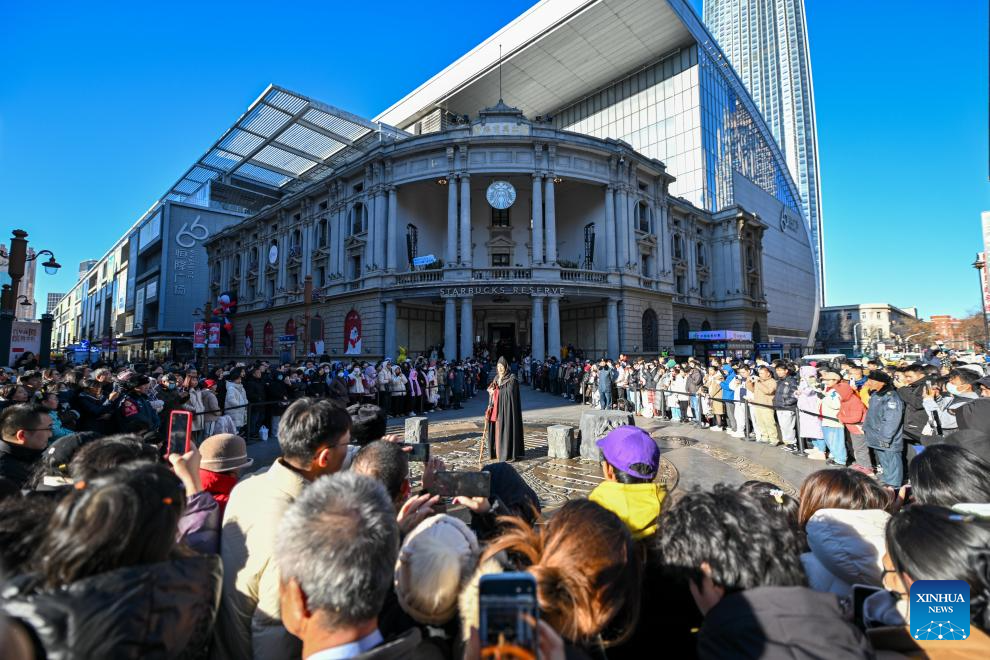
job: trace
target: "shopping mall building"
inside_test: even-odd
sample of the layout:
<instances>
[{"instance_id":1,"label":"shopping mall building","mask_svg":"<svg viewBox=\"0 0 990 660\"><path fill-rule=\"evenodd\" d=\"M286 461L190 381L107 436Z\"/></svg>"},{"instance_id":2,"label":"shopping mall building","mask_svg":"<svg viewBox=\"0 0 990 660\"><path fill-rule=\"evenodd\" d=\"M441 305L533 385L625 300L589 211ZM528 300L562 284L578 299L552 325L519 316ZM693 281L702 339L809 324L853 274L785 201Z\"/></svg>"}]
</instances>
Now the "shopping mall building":
<instances>
[{"instance_id":1,"label":"shopping mall building","mask_svg":"<svg viewBox=\"0 0 990 660\"><path fill-rule=\"evenodd\" d=\"M292 357L308 353L376 357L439 347L447 357L465 356L480 342L507 352L531 347L537 357L577 348L587 355L671 351L679 354L763 351L795 355L812 344L818 295L807 225L783 157L750 97L693 10L682 0L544 0L371 121L278 87L269 87L171 191L172 201L239 213L236 222L217 224L197 238L209 278L196 278L204 299L236 298L222 355Z\"/></svg>"}]
</instances>

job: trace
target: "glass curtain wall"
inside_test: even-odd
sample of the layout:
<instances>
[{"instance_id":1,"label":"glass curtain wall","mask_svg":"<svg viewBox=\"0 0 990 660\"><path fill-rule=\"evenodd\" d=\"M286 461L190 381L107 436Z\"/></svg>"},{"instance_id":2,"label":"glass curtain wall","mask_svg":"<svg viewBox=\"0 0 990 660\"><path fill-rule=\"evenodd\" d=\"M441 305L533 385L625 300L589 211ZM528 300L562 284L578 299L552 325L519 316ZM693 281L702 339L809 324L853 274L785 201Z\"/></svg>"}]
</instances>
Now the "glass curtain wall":
<instances>
[{"instance_id":1,"label":"glass curtain wall","mask_svg":"<svg viewBox=\"0 0 990 660\"><path fill-rule=\"evenodd\" d=\"M718 211L733 203L732 172L738 171L789 207L800 213L796 192L757 125L718 67L704 52L694 45L675 52L598 92L554 114L556 125L560 128L599 137L625 140L640 153L661 160L678 180L671 186L671 193L707 210Z\"/></svg>"}]
</instances>

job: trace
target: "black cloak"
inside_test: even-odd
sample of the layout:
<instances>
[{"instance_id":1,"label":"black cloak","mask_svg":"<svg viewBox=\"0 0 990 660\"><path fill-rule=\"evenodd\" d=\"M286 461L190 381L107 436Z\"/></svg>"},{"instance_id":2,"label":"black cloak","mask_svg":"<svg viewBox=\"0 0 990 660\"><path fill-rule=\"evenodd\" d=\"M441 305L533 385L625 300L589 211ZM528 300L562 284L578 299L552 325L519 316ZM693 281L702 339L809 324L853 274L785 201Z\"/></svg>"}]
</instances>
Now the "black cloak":
<instances>
[{"instance_id":1,"label":"black cloak","mask_svg":"<svg viewBox=\"0 0 990 660\"><path fill-rule=\"evenodd\" d=\"M506 378L500 382L498 377L489 388L490 403L495 394L495 387L498 392L498 398L495 422L486 421L491 458L505 461L522 459L524 455L523 431L519 385L515 375L507 374Z\"/></svg>"}]
</instances>

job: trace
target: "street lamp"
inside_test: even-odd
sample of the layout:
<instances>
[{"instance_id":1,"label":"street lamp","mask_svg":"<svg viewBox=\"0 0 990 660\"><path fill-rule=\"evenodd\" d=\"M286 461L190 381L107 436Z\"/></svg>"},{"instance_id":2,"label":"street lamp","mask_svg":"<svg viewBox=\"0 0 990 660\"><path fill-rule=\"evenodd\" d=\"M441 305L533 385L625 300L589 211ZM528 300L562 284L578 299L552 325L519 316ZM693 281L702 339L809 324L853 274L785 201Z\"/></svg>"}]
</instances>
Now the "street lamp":
<instances>
[{"instance_id":1,"label":"street lamp","mask_svg":"<svg viewBox=\"0 0 990 660\"><path fill-rule=\"evenodd\" d=\"M0 364L6 364L9 359L11 337L17 302L22 297L18 293L20 282L25 273L26 263L35 260L44 255L50 257L42 264L47 274L55 274L61 266L55 259L54 254L49 250L43 250L31 256L27 255L27 232L16 228L12 233L9 249L1 255L7 259L7 272L11 281L10 285L4 285L3 294L0 298ZM42 344L40 350L40 366L48 367L50 358L50 326L46 328L45 323L51 323L51 316L46 314L42 319ZM47 336L48 340L47 344L43 339Z\"/></svg>"},{"instance_id":2,"label":"street lamp","mask_svg":"<svg viewBox=\"0 0 990 660\"><path fill-rule=\"evenodd\" d=\"M987 317L986 300L984 295L983 276L983 271L986 266L986 262L980 258L980 254L978 253L972 265L973 268L977 270L980 284L980 295L983 317L985 335L984 352L990 350L990 324Z\"/></svg>"}]
</instances>

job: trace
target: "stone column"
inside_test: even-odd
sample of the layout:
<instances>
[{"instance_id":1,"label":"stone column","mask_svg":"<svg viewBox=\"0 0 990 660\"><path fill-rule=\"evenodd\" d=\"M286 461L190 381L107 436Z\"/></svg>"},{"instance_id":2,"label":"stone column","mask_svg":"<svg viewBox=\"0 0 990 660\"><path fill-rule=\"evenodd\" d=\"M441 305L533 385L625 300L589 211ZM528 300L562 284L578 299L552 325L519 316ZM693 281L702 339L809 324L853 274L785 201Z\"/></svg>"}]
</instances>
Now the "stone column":
<instances>
[{"instance_id":1,"label":"stone column","mask_svg":"<svg viewBox=\"0 0 990 660\"><path fill-rule=\"evenodd\" d=\"M542 192L542 175L538 174L533 174L532 199L532 262L535 264L543 263L543 215Z\"/></svg>"},{"instance_id":2,"label":"stone column","mask_svg":"<svg viewBox=\"0 0 990 660\"><path fill-rule=\"evenodd\" d=\"M375 228L375 243L374 247L375 255L375 263L381 271L387 267L386 258L386 246L391 237L386 230L386 191L383 185L379 189L376 195L375 212L374 220Z\"/></svg>"},{"instance_id":3,"label":"stone column","mask_svg":"<svg viewBox=\"0 0 990 660\"><path fill-rule=\"evenodd\" d=\"M458 207L457 197L458 191L458 186L457 179L452 175L448 177L447 232L447 237L446 260L447 265L454 265L457 261L457 249L458 219L457 215Z\"/></svg>"},{"instance_id":4,"label":"stone column","mask_svg":"<svg viewBox=\"0 0 990 660\"><path fill-rule=\"evenodd\" d=\"M559 299L554 296L548 297L548 306L547 351L548 357L555 357L559 360L561 356L560 321L559 304Z\"/></svg>"},{"instance_id":5,"label":"stone column","mask_svg":"<svg viewBox=\"0 0 990 660\"><path fill-rule=\"evenodd\" d=\"M627 222L630 244L630 261L637 264L640 264L640 256L637 238L638 217L636 213L637 205L637 196L634 191L630 191L627 201Z\"/></svg>"},{"instance_id":6,"label":"stone column","mask_svg":"<svg viewBox=\"0 0 990 660\"><path fill-rule=\"evenodd\" d=\"M389 357L395 361L398 352L397 337L397 306L395 301L388 301L384 303L385 309L384 340L384 356Z\"/></svg>"},{"instance_id":7,"label":"stone column","mask_svg":"<svg viewBox=\"0 0 990 660\"><path fill-rule=\"evenodd\" d=\"M609 299L607 303L607 347L608 357L614 359L618 356L620 351L619 340L618 303L615 299Z\"/></svg>"},{"instance_id":8,"label":"stone column","mask_svg":"<svg viewBox=\"0 0 990 660\"><path fill-rule=\"evenodd\" d=\"M462 174L460 180L460 231L461 263L470 269L472 263L471 246L472 242L471 237L471 208L470 177L466 174Z\"/></svg>"},{"instance_id":9,"label":"stone column","mask_svg":"<svg viewBox=\"0 0 990 660\"><path fill-rule=\"evenodd\" d=\"M278 260L276 282L276 295L279 288L287 288L287 269L289 257L290 241L290 235L288 231L280 233L278 241Z\"/></svg>"},{"instance_id":10,"label":"stone column","mask_svg":"<svg viewBox=\"0 0 990 660\"><path fill-rule=\"evenodd\" d=\"M350 234L347 215L347 208L345 204L338 207L336 216L337 238L334 251L336 255L336 262L331 272L337 272L346 278L347 274L345 240Z\"/></svg>"},{"instance_id":11,"label":"stone column","mask_svg":"<svg viewBox=\"0 0 990 660\"><path fill-rule=\"evenodd\" d=\"M367 272L375 262L375 244L376 240L375 223L375 202L378 195L364 195L364 206L367 213L368 221L366 227L363 271Z\"/></svg>"},{"instance_id":12,"label":"stone column","mask_svg":"<svg viewBox=\"0 0 990 660\"><path fill-rule=\"evenodd\" d=\"M556 224L555 219L555 187L553 175L547 175L545 182L545 221L546 255L546 263L555 264L557 260Z\"/></svg>"},{"instance_id":13,"label":"stone column","mask_svg":"<svg viewBox=\"0 0 990 660\"><path fill-rule=\"evenodd\" d=\"M629 236L630 228L628 220L628 197L624 186L620 185L616 197L617 248L617 260L620 271L624 271L626 265L630 260L629 249L630 241Z\"/></svg>"},{"instance_id":14,"label":"stone column","mask_svg":"<svg viewBox=\"0 0 990 660\"><path fill-rule=\"evenodd\" d=\"M531 316L532 320L531 345L532 357L536 360L544 360L546 356L544 341L544 322L543 305L544 297L535 295L532 299L532 312Z\"/></svg>"},{"instance_id":15,"label":"stone column","mask_svg":"<svg viewBox=\"0 0 990 660\"><path fill-rule=\"evenodd\" d=\"M445 359L452 361L457 358L457 320L456 315L457 311L455 298L450 297L445 299L444 328L444 351Z\"/></svg>"},{"instance_id":16,"label":"stone column","mask_svg":"<svg viewBox=\"0 0 990 660\"><path fill-rule=\"evenodd\" d=\"M388 190L387 219L387 243L386 264L389 271L395 271L400 270L398 254L399 254L399 243L397 211L397 189L392 185Z\"/></svg>"},{"instance_id":17,"label":"stone column","mask_svg":"<svg viewBox=\"0 0 990 660\"><path fill-rule=\"evenodd\" d=\"M614 190L613 186L607 185L605 195L605 246L606 258L605 263L607 271L613 271L617 268L616 249L616 229L614 199Z\"/></svg>"},{"instance_id":18,"label":"stone column","mask_svg":"<svg viewBox=\"0 0 990 660\"><path fill-rule=\"evenodd\" d=\"M241 251L241 269L238 278L238 297L239 301L247 301L248 285L248 279L247 275L250 268L252 250L246 249Z\"/></svg>"},{"instance_id":19,"label":"stone column","mask_svg":"<svg viewBox=\"0 0 990 660\"><path fill-rule=\"evenodd\" d=\"M314 236L315 224L307 224L302 231L302 252L301 281L308 275L312 275L312 258L314 243Z\"/></svg>"},{"instance_id":20,"label":"stone column","mask_svg":"<svg viewBox=\"0 0 990 660\"><path fill-rule=\"evenodd\" d=\"M473 354L473 342L474 338L473 323L473 301L471 297L466 297L461 300L461 335L460 358L465 359L469 357Z\"/></svg>"}]
</instances>

